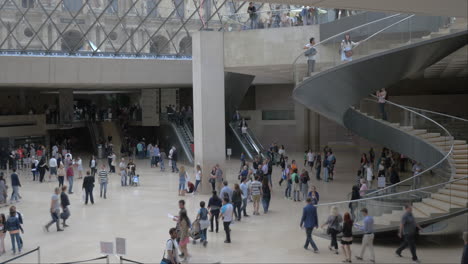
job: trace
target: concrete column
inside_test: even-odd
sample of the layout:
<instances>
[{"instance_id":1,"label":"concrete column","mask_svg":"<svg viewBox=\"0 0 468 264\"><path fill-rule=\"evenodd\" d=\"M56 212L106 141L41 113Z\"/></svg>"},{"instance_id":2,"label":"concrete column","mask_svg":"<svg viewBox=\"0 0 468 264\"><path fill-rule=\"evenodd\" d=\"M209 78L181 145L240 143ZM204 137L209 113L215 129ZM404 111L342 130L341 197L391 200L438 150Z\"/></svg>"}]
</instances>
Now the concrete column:
<instances>
[{"instance_id":1,"label":"concrete column","mask_svg":"<svg viewBox=\"0 0 468 264\"><path fill-rule=\"evenodd\" d=\"M73 120L73 90L69 89L60 89L59 92L59 108L60 124L71 124Z\"/></svg>"},{"instance_id":2,"label":"concrete column","mask_svg":"<svg viewBox=\"0 0 468 264\"><path fill-rule=\"evenodd\" d=\"M309 147L314 151L320 151L321 148L320 143L320 116L318 113L309 110Z\"/></svg>"},{"instance_id":3,"label":"concrete column","mask_svg":"<svg viewBox=\"0 0 468 264\"><path fill-rule=\"evenodd\" d=\"M309 148L309 111L306 107L301 104L297 102L295 102L294 109L295 113L296 129L296 151L301 152L302 152L308 148Z\"/></svg>"},{"instance_id":4,"label":"concrete column","mask_svg":"<svg viewBox=\"0 0 468 264\"><path fill-rule=\"evenodd\" d=\"M199 31L192 34L193 55L192 59L193 75L193 99L194 121L194 134L195 164L201 164L203 171L202 188L202 192L206 194L211 193L211 187L209 182L210 170L217 162L222 168L226 158L225 115L224 61L224 52L223 33L214 31ZM222 169L225 174L226 169Z\"/></svg>"}]
</instances>

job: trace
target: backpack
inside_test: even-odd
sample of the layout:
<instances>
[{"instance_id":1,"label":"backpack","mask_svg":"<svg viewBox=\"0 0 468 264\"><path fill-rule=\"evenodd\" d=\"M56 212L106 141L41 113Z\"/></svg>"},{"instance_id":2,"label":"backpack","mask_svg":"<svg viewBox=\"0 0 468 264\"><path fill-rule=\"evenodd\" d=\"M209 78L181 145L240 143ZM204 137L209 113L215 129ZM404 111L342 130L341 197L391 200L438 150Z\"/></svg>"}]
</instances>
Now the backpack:
<instances>
[{"instance_id":1,"label":"backpack","mask_svg":"<svg viewBox=\"0 0 468 264\"><path fill-rule=\"evenodd\" d=\"M294 180L295 183L299 183L299 175L296 174L296 176Z\"/></svg>"},{"instance_id":2,"label":"backpack","mask_svg":"<svg viewBox=\"0 0 468 264\"><path fill-rule=\"evenodd\" d=\"M304 56L308 57L313 56L317 54L317 52L315 48L312 47L308 49L304 52Z\"/></svg>"},{"instance_id":3,"label":"backpack","mask_svg":"<svg viewBox=\"0 0 468 264\"><path fill-rule=\"evenodd\" d=\"M308 174L306 175L305 176L301 178L302 182L302 183L306 184L309 180L310 179Z\"/></svg>"},{"instance_id":4,"label":"backpack","mask_svg":"<svg viewBox=\"0 0 468 264\"><path fill-rule=\"evenodd\" d=\"M200 219L203 220L207 220L208 218L208 210L205 208L201 208L200 211Z\"/></svg>"}]
</instances>

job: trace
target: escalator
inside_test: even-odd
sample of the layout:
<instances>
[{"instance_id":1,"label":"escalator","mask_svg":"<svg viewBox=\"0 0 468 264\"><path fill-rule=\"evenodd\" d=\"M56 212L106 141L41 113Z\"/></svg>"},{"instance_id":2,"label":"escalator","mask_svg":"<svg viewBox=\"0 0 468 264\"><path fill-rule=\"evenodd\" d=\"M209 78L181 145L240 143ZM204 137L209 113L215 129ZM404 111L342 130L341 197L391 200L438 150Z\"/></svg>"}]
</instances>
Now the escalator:
<instances>
[{"instance_id":1,"label":"escalator","mask_svg":"<svg viewBox=\"0 0 468 264\"><path fill-rule=\"evenodd\" d=\"M241 146L243 151L249 159L253 159L258 156L262 156L263 158L267 157L266 151L261 144L252 131L248 127L247 133L243 134L240 127L238 126L238 122L230 122L229 125L230 129Z\"/></svg>"},{"instance_id":2,"label":"escalator","mask_svg":"<svg viewBox=\"0 0 468 264\"><path fill-rule=\"evenodd\" d=\"M293 66L296 86L293 92L293 98L310 109L334 121L362 137L405 155L423 164L423 171L398 183L370 193L358 200L335 202L317 205L318 217L326 217L331 207L336 206L341 213L350 212L356 222L362 223L361 209L366 208L374 218L375 226L374 233L396 232L406 204L413 204L413 215L421 226L427 226L449 218L458 216L465 217L468 210L468 146L466 140L459 140L445 127L436 121L426 113L414 111L407 107L386 100L384 106L388 116L383 116L381 105L373 98L366 97L383 87L388 87L403 79L427 68L468 44L468 31L453 30L449 27L431 32L411 32L411 26L405 34L398 35L387 33L388 29L406 24L412 25L413 14L389 18L399 20L379 26L379 21L366 24L326 39L314 46L320 52L337 51L344 33L358 36L358 32L371 29L360 42L359 47L353 49L353 60L342 62L343 58L326 57L319 62L328 66L310 76L304 71L306 62L303 54L298 57ZM362 231L355 230L353 234L362 236ZM410 123L404 118L413 115ZM466 124L455 124L465 128ZM325 218L318 221L323 223Z\"/></svg>"},{"instance_id":3,"label":"escalator","mask_svg":"<svg viewBox=\"0 0 468 264\"><path fill-rule=\"evenodd\" d=\"M99 123L101 128L103 139L107 140L110 138L112 138L111 142L113 146L113 151L118 155L120 152L121 154L122 136L121 129L119 123L116 121L106 122L108 121L104 121Z\"/></svg>"},{"instance_id":4,"label":"escalator","mask_svg":"<svg viewBox=\"0 0 468 264\"><path fill-rule=\"evenodd\" d=\"M98 153L98 148L100 140L103 138L101 132L100 128L98 124L98 123L90 121L86 121L86 125L90 134L91 141L93 149L93 152L96 156Z\"/></svg>"},{"instance_id":5,"label":"escalator","mask_svg":"<svg viewBox=\"0 0 468 264\"><path fill-rule=\"evenodd\" d=\"M161 133L165 139L165 144L168 144L168 149L173 146L179 150L179 158L191 164L195 163L194 162L194 152L192 147L194 143L193 132L193 127L186 120L178 121L169 121L167 115L168 114L160 114ZM183 154L183 156L180 155Z\"/></svg>"}]
</instances>

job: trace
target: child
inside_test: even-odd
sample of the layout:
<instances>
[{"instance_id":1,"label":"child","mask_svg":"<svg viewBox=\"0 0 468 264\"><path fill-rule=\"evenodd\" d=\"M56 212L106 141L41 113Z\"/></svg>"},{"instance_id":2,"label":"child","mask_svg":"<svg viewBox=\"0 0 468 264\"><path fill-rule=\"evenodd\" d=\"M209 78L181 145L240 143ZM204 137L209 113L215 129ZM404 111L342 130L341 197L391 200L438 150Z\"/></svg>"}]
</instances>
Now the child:
<instances>
[{"instance_id":1,"label":"child","mask_svg":"<svg viewBox=\"0 0 468 264\"><path fill-rule=\"evenodd\" d=\"M200 231L201 241L206 248L207 240L207 229L210 224L210 222L208 218L208 211L205 207L205 203L206 202L202 201L200 203L200 208L197 215L197 219L199 220L200 224Z\"/></svg>"}]
</instances>

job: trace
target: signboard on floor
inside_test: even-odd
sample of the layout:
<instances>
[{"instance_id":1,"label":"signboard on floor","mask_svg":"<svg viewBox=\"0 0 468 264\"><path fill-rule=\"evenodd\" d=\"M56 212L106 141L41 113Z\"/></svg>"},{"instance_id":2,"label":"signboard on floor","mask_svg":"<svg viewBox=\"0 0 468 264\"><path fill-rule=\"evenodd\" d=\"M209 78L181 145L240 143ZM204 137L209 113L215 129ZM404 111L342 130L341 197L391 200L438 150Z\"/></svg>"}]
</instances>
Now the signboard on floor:
<instances>
[{"instance_id":1,"label":"signboard on floor","mask_svg":"<svg viewBox=\"0 0 468 264\"><path fill-rule=\"evenodd\" d=\"M113 253L113 242L105 242L101 241L100 244L101 254L106 255L112 255Z\"/></svg>"},{"instance_id":2,"label":"signboard on floor","mask_svg":"<svg viewBox=\"0 0 468 264\"><path fill-rule=\"evenodd\" d=\"M124 238L118 238L117 236L116 241L116 254L119 255L126 255L126 239Z\"/></svg>"}]
</instances>

